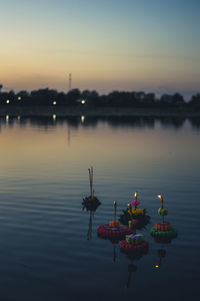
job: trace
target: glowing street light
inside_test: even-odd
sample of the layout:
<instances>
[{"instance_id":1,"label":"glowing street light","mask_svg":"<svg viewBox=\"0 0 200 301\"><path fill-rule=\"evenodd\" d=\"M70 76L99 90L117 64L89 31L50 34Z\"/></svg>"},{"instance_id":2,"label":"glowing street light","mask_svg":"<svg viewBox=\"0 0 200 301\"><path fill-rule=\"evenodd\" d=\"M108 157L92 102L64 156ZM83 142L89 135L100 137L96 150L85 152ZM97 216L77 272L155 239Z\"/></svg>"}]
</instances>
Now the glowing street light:
<instances>
[{"instance_id":1,"label":"glowing street light","mask_svg":"<svg viewBox=\"0 0 200 301\"><path fill-rule=\"evenodd\" d=\"M21 96L18 96L17 100L18 99L20 101L22 99Z\"/></svg>"},{"instance_id":2,"label":"glowing street light","mask_svg":"<svg viewBox=\"0 0 200 301\"><path fill-rule=\"evenodd\" d=\"M8 100L7 98L6 103L9 104L10 102L9 98Z\"/></svg>"},{"instance_id":3,"label":"glowing street light","mask_svg":"<svg viewBox=\"0 0 200 301\"><path fill-rule=\"evenodd\" d=\"M56 105L57 104L56 101L53 101L53 105Z\"/></svg>"},{"instance_id":4,"label":"glowing street light","mask_svg":"<svg viewBox=\"0 0 200 301\"><path fill-rule=\"evenodd\" d=\"M87 102L84 100L82 100L81 103L83 105Z\"/></svg>"},{"instance_id":5,"label":"glowing street light","mask_svg":"<svg viewBox=\"0 0 200 301\"><path fill-rule=\"evenodd\" d=\"M56 114L52 114L54 115L52 117L55 122L56 119Z\"/></svg>"}]
</instances>

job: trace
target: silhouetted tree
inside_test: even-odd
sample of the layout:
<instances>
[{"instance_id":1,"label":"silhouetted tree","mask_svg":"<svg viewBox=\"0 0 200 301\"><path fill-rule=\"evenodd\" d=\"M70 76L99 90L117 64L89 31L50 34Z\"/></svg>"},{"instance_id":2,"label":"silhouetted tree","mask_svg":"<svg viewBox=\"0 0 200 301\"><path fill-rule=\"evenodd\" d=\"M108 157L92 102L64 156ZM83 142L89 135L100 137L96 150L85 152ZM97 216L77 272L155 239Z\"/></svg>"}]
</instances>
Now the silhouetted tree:
<instances>
[{"instance_id":1,"label":"silhouetted tree","mask_svg":"<svg viewBox=\"0 0 200 301\"><path fill-rule=\"evenodd\" d=\"M182 95L178 93L175 93L172 97L172 101L173 105L179 105L177 106L182 105L184 104L184 99Z\"/></svg>"},{"instance_id":2,"label":"silhouetted tree","mask_svg":"<svg viewBox=\"0 0 200 301\"><path fill-rule=\"evenodd\" d=\"M162 95L160 99L160 103L163 105L171 105L173 101L173 100L172 96L168 94L163 94L165 95Z\"/></svg>"},{"instance_id":3,"label":"silhouetted tree","mask_svg":"<svg viewBox=\"0 0 200 301\"><path fill-rule=\"evenodd\" d=\"M81 96L80 90L78 89L73 89L69 91L66 96L66 101L67 103L66 104L70 105L74 106L72 105L77 105L79 100L80 100Z\"/></svg>"},{"instance_id":4,"label":"silhouetted tree","mask_svg":"<svg viewBox=\"0 0 200 301\"><path fill-rule=\"evenodd\" d=\"M195 107L200 108L200 93L195 94L197 95L193 95L189 103L189 105Z\"/></svg>"},{"instance_id":5,"label":"silhouetted tree","mask_svg":"<svg viewBox=\"0 0 200 301\"><path fill-rule=\"evenodd\" d=\"M56 90L51 90L47 88L45 89L40 89L36 91L32 91L31 94L31 104L44 105L51 105L54 100L56 99L57 95L58 94Z\"/></svg>"},{"instance_id":6,"label":"silhouetted tree","mask_svg":"<svg viewBox=\"0 0 200 301\"><path fill-rule=\"evenodd\" d=\"M149 93L145 95L144 98L144 104L148 106L150 106L154 104L155 100L155 94L153 93Z\"/></svg>"}]
</instances>

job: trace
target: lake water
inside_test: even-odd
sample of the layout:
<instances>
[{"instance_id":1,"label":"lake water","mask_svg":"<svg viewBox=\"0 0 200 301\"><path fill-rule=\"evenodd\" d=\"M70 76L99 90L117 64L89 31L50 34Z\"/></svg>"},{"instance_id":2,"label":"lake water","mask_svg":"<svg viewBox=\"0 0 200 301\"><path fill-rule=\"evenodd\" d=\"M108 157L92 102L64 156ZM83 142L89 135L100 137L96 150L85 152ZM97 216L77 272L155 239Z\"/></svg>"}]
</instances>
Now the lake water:
<instances>
[{"instance_id":1,"label":"lake water","mask_svg":"<svg viewBox=\"0 0 200 301\"><path fill-rule=\"evenodd\" d=\"M0 288L0 300L80 300L121 300L127 298L142 300L190 300L192 295L195 301L199 295L200 241L200 136L199 120L138 118L87 119L82 116L81 118L55 119L50 118L46 119L0 118ZM141 232L149 243L149 252L138 260L132 261L119 251L119 245L97 237L96 227L113 219L113 200L117 200L117 215L119 215L133 197L135 190L139 193L140 208L146 208L152 222ZM169 244L155 243L149 232L154 223L160 219L157 213L160 202L156 195L163 193L165 206L168 210L168 219L178 231L178 237ZM93 215L81 208L82 198L89 194L88 167L94 166L94 179L95 193L102 203ZM154 267L159 261L158 249L166 250L159 269Z\"/></svg>"}]
</instances>

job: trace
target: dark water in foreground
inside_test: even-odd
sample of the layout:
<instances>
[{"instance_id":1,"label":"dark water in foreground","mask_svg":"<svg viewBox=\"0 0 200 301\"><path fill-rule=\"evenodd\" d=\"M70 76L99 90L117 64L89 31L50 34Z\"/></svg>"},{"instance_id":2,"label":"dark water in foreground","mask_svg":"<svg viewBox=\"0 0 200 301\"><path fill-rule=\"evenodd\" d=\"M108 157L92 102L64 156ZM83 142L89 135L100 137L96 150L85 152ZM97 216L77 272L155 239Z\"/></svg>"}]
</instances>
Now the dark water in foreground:
<instances>
[{"instance_id":1,"label":"dark water in foreground","mask_svg":"<svg viewBox=\"0 0 200 301\"><path fill-rule=\"evenodd\" d=\"M80 119L12 119L1 117L0 122L0 283L0 300L68 300L70 296L72 300L121 300L127 298L142 300L188 300L192 297L196 300L199 294L200 242L200 134L199 121L180 120L128 119L121 120L116 118L110 120ZM140 208L146 208L151 218L151 224L141 231L150 245L149 252L140 259L132 262L120 252L119 246L97 237L96 230L98 225L113 219L113 199L118 201L118 216L124 210L136 190L139 192ZM163 245L155 243L148 231L159 218L156 211L160 204L156 197L157 193L162 193L169 212L168 218L180 234L171 244ZM87 170L92 164L95 168L95 191L102 203L93 216L88 212L82 210L81 202L83 197L89 194L88 175ZM158 249L166 250L166 255L162 260L160 270L154 267L159 262ZM116 259L114 264L113 257L116 252Z\"/></svg>"}]
</instances>

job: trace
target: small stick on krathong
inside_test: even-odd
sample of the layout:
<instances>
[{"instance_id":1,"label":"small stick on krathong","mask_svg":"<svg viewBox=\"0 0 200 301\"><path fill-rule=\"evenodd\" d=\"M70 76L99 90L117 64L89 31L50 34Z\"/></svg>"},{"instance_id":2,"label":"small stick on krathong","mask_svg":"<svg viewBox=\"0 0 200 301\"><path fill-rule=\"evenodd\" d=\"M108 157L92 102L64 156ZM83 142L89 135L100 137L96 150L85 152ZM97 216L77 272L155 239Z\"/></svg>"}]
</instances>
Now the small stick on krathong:
<instances>
[{"instance_id":1,"label":"small stick on krathong","mask_svg":"<svg viewBox=\"0 0 200 301\"><path fill-rule=\"evenodd\" d=\"M90 188L91 197L93 200L93 167L92 167L88 169L89 173Z\"/></svg>"},{"instance_id":2,"label":"small stick on krathong","mask_svg":"<svg viewBox=\"0 0 200 301\"><path fill-rule=\"evenodd\" d=\"M128 202L128 207L130 212L131 220L133 219L132 208L131 204L129 203Z\"/></svg>"},{"instance_id":3,"label":"small stick on krathong","mask_svg":"<svg viewBox=\"0 0 200 301\"><path fill-rule=\"evenodd\" d=\"M116 200L114 200L114 221L116 221L116 214L117 204Z\"/></svg>"}]
</instances>

